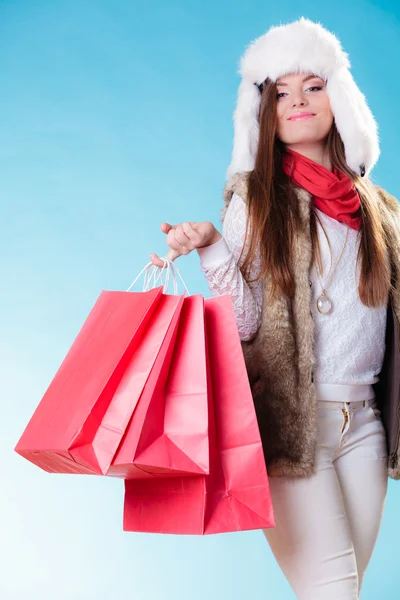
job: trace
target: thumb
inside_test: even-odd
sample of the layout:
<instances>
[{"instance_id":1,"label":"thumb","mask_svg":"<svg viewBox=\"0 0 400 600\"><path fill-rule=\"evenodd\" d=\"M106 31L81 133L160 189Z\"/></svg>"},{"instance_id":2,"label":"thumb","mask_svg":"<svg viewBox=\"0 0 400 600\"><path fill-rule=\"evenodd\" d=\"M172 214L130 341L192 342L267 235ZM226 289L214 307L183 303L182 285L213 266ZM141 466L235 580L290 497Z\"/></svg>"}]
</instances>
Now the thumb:
<instances>
[{"instance_id":1,"label":"thumb","mask_svg":"<svg viewBox=\"0 0 400 600\"><path fill-rule=\"evenodd\" d=\"M165 223L165 222L160 225L161 229L164 233L168 234L171 229L173 229L174 226L168 223Z\"/></svg>"}]
</instances>

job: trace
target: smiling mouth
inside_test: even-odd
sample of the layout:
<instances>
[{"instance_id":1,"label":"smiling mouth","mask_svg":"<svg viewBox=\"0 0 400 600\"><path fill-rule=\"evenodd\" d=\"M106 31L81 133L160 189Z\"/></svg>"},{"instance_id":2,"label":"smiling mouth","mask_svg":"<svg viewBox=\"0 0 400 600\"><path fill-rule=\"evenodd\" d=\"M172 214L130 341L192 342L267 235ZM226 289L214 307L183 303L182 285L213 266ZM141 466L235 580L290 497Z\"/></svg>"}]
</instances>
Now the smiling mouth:
<instances>
[{"instance_id":1,"label":"smiling mouth","mask_svg":"<svg viewBox=\"0 0 400 600\"><path fill-rule=\"evenodd\" d=\"M311 118L315 116L315 114L306 114L302 115L299 115L290 117L288 120L292 121L296 121L303 120Z\"/></svg>"}]
</instances>

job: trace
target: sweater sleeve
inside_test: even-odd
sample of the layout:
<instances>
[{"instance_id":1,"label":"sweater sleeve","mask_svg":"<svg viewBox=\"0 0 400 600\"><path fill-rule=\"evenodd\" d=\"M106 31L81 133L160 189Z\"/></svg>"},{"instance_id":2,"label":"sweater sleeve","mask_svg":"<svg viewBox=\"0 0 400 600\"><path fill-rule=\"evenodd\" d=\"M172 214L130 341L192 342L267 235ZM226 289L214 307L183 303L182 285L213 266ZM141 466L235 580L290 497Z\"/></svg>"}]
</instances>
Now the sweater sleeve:
<instances>
[{"instance_id":1,"label":"sweater sleeve","mask_svg":"<svg viewBox=\"0 0 400 600\"><path fill-rule=\"evenodd\" d=\"M239 263L239 257L243 246L246 227L246 219L247 215L246 204L241 196L233 194L224 219L222 233L223 237L213 245L197 249L200 259L200 266L206 277L211 294L215 296L228 294L231 296L240 338L243 341L249 341L255 336L261 324L262 306L262 278L255 282L249 283L245 280L240 270L245 258L245 252ZM250 274L252 279L259 274L261 266L261 256L258 249L251 265Z\"/></svg>"}]
</instances>

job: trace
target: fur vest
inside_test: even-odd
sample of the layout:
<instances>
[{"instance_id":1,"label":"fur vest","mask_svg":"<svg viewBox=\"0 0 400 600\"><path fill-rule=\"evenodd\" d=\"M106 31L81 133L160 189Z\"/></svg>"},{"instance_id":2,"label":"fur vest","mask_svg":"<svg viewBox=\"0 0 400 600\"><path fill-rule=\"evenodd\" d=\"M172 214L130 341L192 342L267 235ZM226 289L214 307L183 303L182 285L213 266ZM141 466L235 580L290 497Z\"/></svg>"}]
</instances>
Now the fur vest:
<instances>
[{"instance_id":1,"label":"fur vest","mask_svg":"<svg viewBox=\"0 0 400 600\"><path fill-rule=\"evenodd\" d=\"M312 256L312 248L310 232L310 195L305 189L297 188L303 225L294 242L293 253L293 270L295 274L295 296L291 299L283 295L274 301L264 301L261 325L253 340L241 342L257 416L268 474L272 476L290 476L305 477L315 473L315 460L318 426L318 407L313 378L315 359L313 350L314 334L313 318L310 310L311 290L309 282ZM387 237L391 264L393 289L389 296L385 355L379 381L374 387L386 434L388 450L388 475L394 479L400 479L400 339L400 210L397 200L381 188L376 187L376 198L381 210L382 221ZM234 176L226 185L224 191L224 205L221 212L222 222L234 192L246 200L248 172ZM271 281L267 274L263 279L263 293L265 299L270 291Z\"/></svg>"}]
</instances>

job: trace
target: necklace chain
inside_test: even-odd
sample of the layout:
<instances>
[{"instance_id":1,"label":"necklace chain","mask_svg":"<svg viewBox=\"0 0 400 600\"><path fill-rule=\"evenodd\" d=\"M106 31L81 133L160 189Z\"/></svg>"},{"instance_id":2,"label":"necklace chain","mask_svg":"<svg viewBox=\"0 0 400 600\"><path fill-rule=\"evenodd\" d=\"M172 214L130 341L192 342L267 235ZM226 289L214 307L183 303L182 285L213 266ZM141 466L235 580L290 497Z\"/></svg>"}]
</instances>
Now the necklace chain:
<instances>
[{"instance_id":1,"label":"necklace chain","mask_svg":"<svg viewBox=\"0 0 400 600\"><path fill-rule=\"evenodd\" d=\"M349 227L347 227L345 241L343 247L339 256L332 271L332 252L331 255L331 262L330 269L328 274L328 278L325 283L325 286L323 283L318 272L318 267L316 264L316 272L322 291L321 295L317 298L317 308L320 313L326 315L330 313L332 309L332 302L328 296L326 290L328 284L331 280L336 270L337 266L340 261L347 243Z\"/></svg>"}]
</instances>

